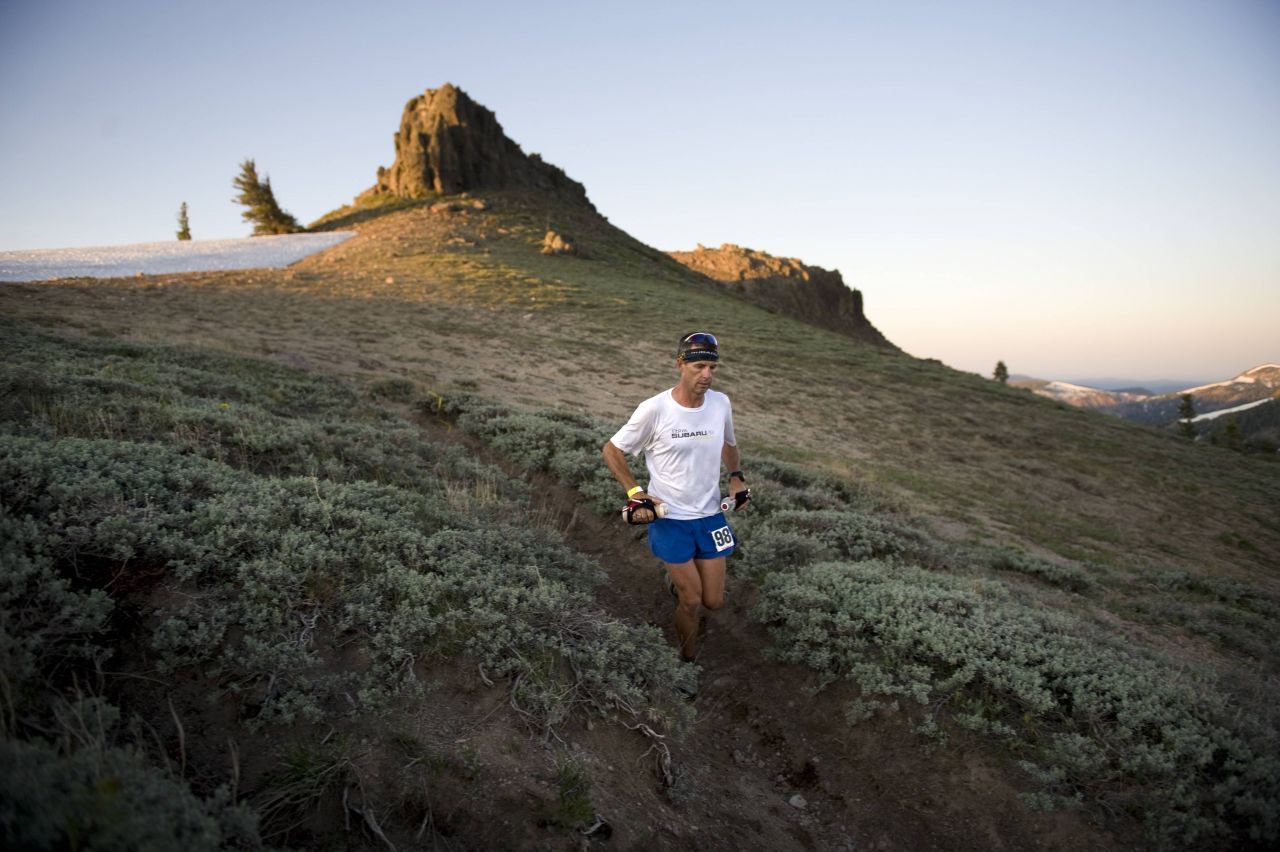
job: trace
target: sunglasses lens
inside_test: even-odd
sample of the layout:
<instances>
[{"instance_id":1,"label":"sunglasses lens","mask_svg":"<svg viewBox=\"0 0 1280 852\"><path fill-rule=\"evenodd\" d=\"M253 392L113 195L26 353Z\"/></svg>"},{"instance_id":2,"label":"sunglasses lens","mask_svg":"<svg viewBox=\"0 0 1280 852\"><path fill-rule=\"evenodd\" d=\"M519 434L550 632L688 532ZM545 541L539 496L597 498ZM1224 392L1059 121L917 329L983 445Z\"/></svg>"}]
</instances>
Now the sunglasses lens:
<instances>
[{"instance_id":1,"label":"sunglasses lens","mask_svg":"<svg viewBox=\"0 0 1280 852\"><path fill-rule=\"evenodd\" d=\"M714 335L699 332L692 334L685 338L683 345L689 348L698 347L714 349L718 349L718 343Z\"/></svg>"},{"instance_id":2,"label":"sunglasses lens","mask_svg":"<svg viewBox=\"0 0 1280 852\"><path fill-rule=\"evenodd\" d=\"M686 361L709 360L718 360L718 343L714 335L702 332L697 332L686 336L681 342L678 352L678 357Z\"/></svg>"}]
</instances>

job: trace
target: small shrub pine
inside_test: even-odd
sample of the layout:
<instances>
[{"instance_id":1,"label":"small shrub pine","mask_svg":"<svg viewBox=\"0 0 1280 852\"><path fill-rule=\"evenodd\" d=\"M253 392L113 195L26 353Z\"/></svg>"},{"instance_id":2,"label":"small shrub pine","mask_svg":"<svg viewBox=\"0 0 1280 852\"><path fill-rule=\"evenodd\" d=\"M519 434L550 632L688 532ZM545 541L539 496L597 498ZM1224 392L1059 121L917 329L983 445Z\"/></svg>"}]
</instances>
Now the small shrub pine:
<instances>
[{"instance_id":1,"label":"small shrub pine","mask_svg":"<svg viewBox=\"0 0 1280 852\"><path fill-rule=\"evenodd\" d=\"M188 241L192 239L188 214L188 207L185 201L181 203L177 217L179 228L175 235L179 241Z\"/></svg>"},{"instance_id":2,"label":"small shrub pine","mask_svg":"<svg viewBox=\"0 0 1280 852\"><path fill-rule=\"evenodd\" d=\"M1190 440L1194 440L1197 434L1194 422L1196 414L1193 394L1185 393L1180 396L1180 402L1178 414L1179 420L1179 429L1181 436Z\"/></svg>"},{"instance_id":3,"label":"small shrub pine","mask_svg":"<svg viewBox=\"0 0 1280 852\"><path fill-rule=\"evenodd\" d=\"M233 187L239 191L233 200L246 208L242 213L242 218L254 225L253 235L272 235L296 233L301 229L296 219L281 208L276 200L268 177L258 178L254 160L246 159L241 164L241 171L233 181Z\"/></svg>"}]
</instances>

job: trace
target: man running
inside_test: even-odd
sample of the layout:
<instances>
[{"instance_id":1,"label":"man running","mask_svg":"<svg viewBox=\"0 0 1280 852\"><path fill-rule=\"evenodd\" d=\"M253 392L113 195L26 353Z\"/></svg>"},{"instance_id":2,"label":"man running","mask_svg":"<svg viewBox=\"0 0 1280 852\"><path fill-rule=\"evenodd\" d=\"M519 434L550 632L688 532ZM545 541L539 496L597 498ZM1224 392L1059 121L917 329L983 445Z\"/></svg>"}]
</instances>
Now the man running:
<instances>
[{"instance_id":1,"label":"man running","mask_svg":"<svg viewBox=\"0 0 1280 852\"><path fill-rule=\"evenodd\" d=\"M649 509L636 509L636 521L647 522L650 550L665 563L678 602L674 618L683 660L694 660L701 606L713 611L723 606L727 556L733 552L737 543L721 509L719 483L721 461L729 471L728 490L738 508L744 506L748 493L734 433L730 400L725 394L710 389L719 362L718 343L712 333L696 332L681 336L675 361L679 376L676 386L642 402L628 421L603 447L604 462L632 501L650 499L656 505L665 503L665 517L654 518ZM641 487L633 477L624 454L644 452L649 478L648 489Z\"/></svg>"}]
</instances>

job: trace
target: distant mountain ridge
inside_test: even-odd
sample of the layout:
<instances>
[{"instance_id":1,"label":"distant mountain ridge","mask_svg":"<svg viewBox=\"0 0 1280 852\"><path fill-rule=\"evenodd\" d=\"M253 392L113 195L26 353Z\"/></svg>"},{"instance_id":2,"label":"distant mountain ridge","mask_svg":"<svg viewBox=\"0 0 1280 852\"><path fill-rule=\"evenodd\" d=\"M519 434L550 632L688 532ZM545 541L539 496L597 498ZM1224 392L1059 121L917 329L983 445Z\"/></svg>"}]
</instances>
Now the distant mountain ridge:
<instances>
[{"instance_id":1,"label":"distant mountain ridge","mask_svg":"<svg viewBox=\"0 0 1280 852\"><path fill-rule=\"evenodd\" d=\"M1234 415L1239 422L1238 428L1247 436L1263 432L1272 433L1280 422L1280 364L1268 363L1246 370L1233 378L1167 393L1152 394L1130 391L1105 390L1061 381L1022 379L1011 381L1011 385L1026 388L1039 395L1077 407L1098 411L1132 421L1157 426L1170 426L1179 420L1182 397L1190 393L1196 414L1193 423L1210 425L1214 421Z\"/></svg>"},{"instance_id":2,"label":"distant mountain ridge","mask_svg":"<svg viewBox=\"0 0 1280 852\"><path fill-rule=\"evenodd\" d=\"M1143 379L1112 377L1077 377L1064 380L1076 385L1104 390L1137 393L1149 396L1175 392L1181 392L1185 389L1209 383L1212 379L1203 376L1192 379L1184 377L1180 379ZM1018 378L1033 378L1028 376L1021 376Z\"/></svg>"},{"instance_id":3,"label":"distant mountain ridge","mask_svg":"<svg viewBox=\"0 0 1280 852\"><path fill-rule=\"evenodd\" d=\"M1039 395L1079 407L1098 410L1140 422L1163 423L1177 419L1183 394L1192 394L1197 414L1206 414L1250 403L1268 400L1280 395L1280 364L1263 364L1245 371L1230 379L1166 393L1150 394L1137 391L1106 390L1057 380L1021 379L1010 381L1011 385L1028 388Z\"/></svg>"}]
</instances>

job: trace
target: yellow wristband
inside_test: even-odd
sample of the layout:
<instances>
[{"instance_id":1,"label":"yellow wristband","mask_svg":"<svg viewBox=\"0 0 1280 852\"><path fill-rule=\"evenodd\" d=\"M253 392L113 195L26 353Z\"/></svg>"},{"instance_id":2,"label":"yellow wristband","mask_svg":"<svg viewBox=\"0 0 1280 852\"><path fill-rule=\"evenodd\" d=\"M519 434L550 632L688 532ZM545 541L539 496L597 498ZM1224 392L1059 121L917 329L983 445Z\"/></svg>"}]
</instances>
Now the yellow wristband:
<instances>
[{"instance_id":1,"label":"yellow wristband","mask_svg":"<svg viewBox=\"0 0 1280 852\"><path fill-rule=\"evenodd\" d=\"M644 487L637 485L627 491L627 495L628 499L632 498L636 494L644 491Z\"/></svg>"}]
</instances>

